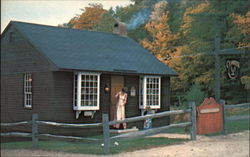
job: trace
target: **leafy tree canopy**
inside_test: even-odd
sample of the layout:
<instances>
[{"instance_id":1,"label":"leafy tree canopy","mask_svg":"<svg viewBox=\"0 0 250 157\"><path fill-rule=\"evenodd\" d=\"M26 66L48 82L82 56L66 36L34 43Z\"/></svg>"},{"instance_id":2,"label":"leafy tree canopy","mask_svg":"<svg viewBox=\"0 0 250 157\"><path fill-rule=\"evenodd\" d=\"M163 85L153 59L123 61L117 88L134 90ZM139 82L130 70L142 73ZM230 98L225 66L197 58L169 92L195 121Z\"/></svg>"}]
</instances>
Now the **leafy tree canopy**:
<instances>
[{"instance_id":1,"label":"leafy tree canopy","mask_svg":"<svg viewBox=\"0 0 250 157\"><path fill-rule=\"evenodd\" d=\"M81 15L73 17L69 22L72 28L78 29L93 30L94 26L98 24L99 23L101 19L103 14L107 12L108 11L104 10L102 5L101 4L93 3L91 4L89 4L89 6L82 9L83 13Z\"/></svg>"}]
</instances>

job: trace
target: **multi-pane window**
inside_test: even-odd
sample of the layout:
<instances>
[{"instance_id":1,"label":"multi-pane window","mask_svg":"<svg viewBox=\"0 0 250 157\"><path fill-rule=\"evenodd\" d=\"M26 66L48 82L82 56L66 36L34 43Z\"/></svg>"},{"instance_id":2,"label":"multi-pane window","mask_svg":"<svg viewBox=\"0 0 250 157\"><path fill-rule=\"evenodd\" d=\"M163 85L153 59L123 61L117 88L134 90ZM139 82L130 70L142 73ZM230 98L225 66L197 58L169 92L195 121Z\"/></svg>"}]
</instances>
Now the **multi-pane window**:
<instances>
[{"instance_id":1,"label":"multi-pane window","mask_svg":"<svg viewBox=\"0 0 250 157\"><path fill-rule=\"evenodd\" d=\"M25 74L24 77L24 107L31 108L32 106L32 74Z\"/></svg>"},{"instance_id":2,"label":"multi-pane window","mask_svg":"<svg viewBox=\"0 0 250 157\"><path fill-rule=\"evenodd\" d=\"M159 109L160 107L160 103L161 83L161 78L157 76L145 76L140 78L140 107L141 109L145 109L148 106L152 107L150 108L153 109Z\"/></svg>"},{"instance_id":3,"label":"multi-pane window","mask_svg":"<svg viewBox=\"0 0 250 157\"><path fill-rule=\"evenodd\" d=\"M99 92L100 80L100 76L99 74L85 73L76 73L74 77L74 110L99 110L99 96L100 96Z\"/></svg>"}]
</instances>

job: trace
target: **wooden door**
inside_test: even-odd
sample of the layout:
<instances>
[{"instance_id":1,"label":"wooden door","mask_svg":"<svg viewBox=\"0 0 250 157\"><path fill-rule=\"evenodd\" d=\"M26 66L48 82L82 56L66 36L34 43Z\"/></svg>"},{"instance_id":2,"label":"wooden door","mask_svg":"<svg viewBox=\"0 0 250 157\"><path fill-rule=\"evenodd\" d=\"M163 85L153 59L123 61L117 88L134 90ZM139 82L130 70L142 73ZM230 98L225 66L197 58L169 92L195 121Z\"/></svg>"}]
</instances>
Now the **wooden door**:
<instances>
[{"instance_id":1,"label":"wooden door","mask_svg":"<svg viewBox=\"0 0 250 157\"><path fill-rule=\"evenodd\" d=\"M121 91L124 86L124 77L122 76L111 76L111 100L110 115L110 119L113 120L114 120L114 116L116 111L116 100L115 95L120 91Z\"/></svg>"}]
</instances>

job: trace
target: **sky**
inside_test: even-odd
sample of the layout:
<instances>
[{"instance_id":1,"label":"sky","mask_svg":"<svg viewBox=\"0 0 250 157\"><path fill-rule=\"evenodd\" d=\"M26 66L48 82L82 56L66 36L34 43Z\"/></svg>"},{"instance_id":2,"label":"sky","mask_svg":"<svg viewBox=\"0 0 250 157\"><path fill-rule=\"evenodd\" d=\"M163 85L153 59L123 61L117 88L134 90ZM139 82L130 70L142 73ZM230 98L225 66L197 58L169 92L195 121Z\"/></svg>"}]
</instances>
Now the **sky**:
<instances>
[{"instance_id":1,"label":"sky","mask_svg":"<svg viewBox=\"0 0 250 157\"><path fill-rule=\"evenodd\" d=\"M79 9L86 7L90 3L99 3L103 4L105 10L111 7L121 6L125 6L131 4L130 0L98 0L100 1L92 0L1 0L1 32L3 31L10 21L20 21L33 23L49 25L56 26L67 22L73 17L77 14L81 14L83 12Z\"/></svg>"}]
</instances>

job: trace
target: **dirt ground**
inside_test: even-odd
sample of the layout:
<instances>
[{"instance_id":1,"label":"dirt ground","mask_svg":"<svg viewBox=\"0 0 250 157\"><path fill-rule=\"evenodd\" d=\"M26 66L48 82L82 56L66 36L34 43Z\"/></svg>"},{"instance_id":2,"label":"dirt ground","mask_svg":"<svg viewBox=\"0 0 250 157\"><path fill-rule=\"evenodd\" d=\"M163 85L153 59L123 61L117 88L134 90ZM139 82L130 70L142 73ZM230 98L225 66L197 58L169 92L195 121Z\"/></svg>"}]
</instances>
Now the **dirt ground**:
<instances>
[{"instance_id":1,"label":"dirt ground","mask_svg":"<svg viewBox=\"0 0 250 157\"><path fill-rule=\"evenodd\" d=\"M167 146L149 149L123 153L116 155L111 155L111 157L249 157L249 135L250 131L246 131L241 133L231 134L226 136L220 135L222 136L214 136L210 137L204 136L197 136L197 141L189 141L182 144ZM101 157L99 156L91 155L69 154L70 153L54 152L25 150L1 150L1 156L4 157L11 156L11 157L15 156L30 157L34 156L39 157L45 156L70 157ZM185 138L189 138L189 135L167 134L158 134L157 137ZM153 138L152 136L148 138Z\"/></svg>"}]
</instances>

